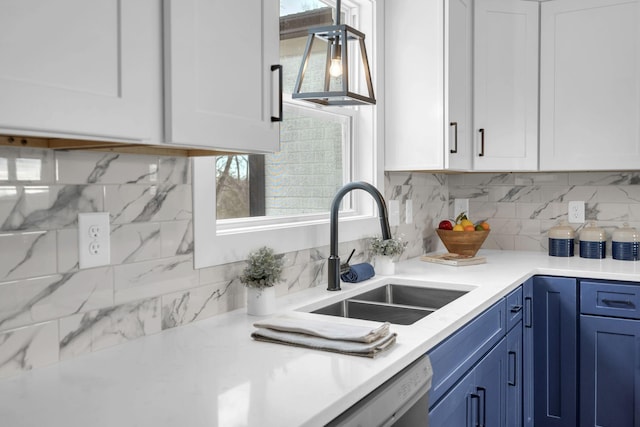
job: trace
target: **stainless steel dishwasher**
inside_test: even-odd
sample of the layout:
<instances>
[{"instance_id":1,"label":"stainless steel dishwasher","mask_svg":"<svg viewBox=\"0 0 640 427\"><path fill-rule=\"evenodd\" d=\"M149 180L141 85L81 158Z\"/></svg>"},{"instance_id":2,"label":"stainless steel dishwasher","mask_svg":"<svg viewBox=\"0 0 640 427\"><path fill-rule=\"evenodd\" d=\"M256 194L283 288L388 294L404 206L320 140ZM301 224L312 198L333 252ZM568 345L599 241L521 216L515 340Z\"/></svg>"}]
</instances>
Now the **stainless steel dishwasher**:
<instances>
[{"instance_id":1,"label":"stainless steel dishwasher","mask_svg":"<svg viewBox=\"0 0 640 427\"><path fill-rule=\"evenodd\" d=\"M431 386L432 369L429 357L425 355L404 369L339 416L326 425L329 426L346 426L353 427L360 426L365 427L384 426L405 427L428 426L428 392Z\"/></svg>"}]
</instances>

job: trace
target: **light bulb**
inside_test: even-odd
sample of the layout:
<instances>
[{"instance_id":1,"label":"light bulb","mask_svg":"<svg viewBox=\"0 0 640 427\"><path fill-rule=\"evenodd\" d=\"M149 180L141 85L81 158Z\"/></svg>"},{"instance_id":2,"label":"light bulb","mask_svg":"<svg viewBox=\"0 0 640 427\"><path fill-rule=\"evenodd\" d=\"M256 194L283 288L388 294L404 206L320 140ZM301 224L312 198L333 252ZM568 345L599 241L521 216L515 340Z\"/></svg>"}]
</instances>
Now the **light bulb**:
<instances>
[{"instance_id":1,"label":"light bulb","mask_svg":"<svg viewBox=\"0 0 640 427\"><path fill-rule=\"evenodd\" d=\"M331 63L330 67L329 72L332 77L339 77L343 74L341 59L337 58L333 58L335 59L331 59Z\"/></svg>"}]
</instances>

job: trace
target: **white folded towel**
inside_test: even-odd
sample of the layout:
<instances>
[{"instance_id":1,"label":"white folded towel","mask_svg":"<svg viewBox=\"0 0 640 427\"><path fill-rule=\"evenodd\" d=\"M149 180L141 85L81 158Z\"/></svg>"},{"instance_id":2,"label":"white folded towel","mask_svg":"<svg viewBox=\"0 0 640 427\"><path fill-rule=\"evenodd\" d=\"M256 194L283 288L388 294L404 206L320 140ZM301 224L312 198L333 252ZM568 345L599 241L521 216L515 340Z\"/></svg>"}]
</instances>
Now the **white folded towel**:
<instances>
[{"instance_id":1,"label":"white folded towel","mask_svg":"<svg viewBox=\"0 0 640 427\"><path fill-rule=\"evenodd\" d=\"M254 326L258 328L268 328L274 330L285 332L294 332L323 338L331 340L340 340L369 343L375 341L388 334L390 325L389 322L384 322L380 326L373 328L366 326L357 325L304 317L305 313L296 313L294 312L254 323Z\"/></svg>"},{"instance_id":2,"label":"white folded towel","mask_svg":"<svg viewBox=\"0 0 640 427\"><path fill-rule=\"evenodd\" d=\"M283 315L253 323L257 330L250 335L256 340L290 345L336 352L345 354L372 357L392 346L396 339L396 333L390 333L390 325L388 321L374 327L335 320L335 321L312 317L307 313L292 312Z\"/></svg>"},{"instance_id":3,"label":"white folded towel","mask_svg":"<svg viewBox=\"0 0 640 427\"><path fill-rule=\"evenodd\" d=\"M261 341L290 345L340 353L344 354L368 357L372 358L381 352L388 349L395 343L396 337L395 333L388 334L373 342L366 343L362 342L348 341L328 339L315 336L289 332L282 332L266 328L261 328L251 334L254 339Z\"/></svg>"}]
</instances>

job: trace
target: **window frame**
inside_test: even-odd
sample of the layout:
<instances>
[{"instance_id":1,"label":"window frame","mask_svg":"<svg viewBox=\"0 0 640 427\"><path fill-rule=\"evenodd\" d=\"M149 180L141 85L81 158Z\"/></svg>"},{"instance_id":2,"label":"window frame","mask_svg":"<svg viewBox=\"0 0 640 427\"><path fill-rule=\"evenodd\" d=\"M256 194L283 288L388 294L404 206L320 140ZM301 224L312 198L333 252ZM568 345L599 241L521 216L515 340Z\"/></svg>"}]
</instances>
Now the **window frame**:
<instances>
[{"instance_id":1,"label":"window frame","mask_svg":"<svg viewBox=\"0 0 640 427\"><path fill-rule=\"evenodd\" d=\"M202 268L245 260L248 253L260 246L269 246L279 253L283 253L328 246L330 234L329 213L274 217L260 217L212 221L216 216L215 181L215 157L197 157L192 159L193 185L194 269ZM382 0L355 0L361 7L357 25L367 36L366 42L378 105L353 108L350 114L357 115L352 124L351 180L362 180L370 182L384 193L382 136L383 132L382 109L383 89L376 81L382 81L383 64L382 45L383 35L382 15L380 11L383 6ZM340 241L352 241L380 233L376 206L372 198L362 191L351 192L353 206L340 212L339 231ZM345 116L345 108L312 106L306 102L287 99L287 103Z\"/></svg>"}]
</instances>

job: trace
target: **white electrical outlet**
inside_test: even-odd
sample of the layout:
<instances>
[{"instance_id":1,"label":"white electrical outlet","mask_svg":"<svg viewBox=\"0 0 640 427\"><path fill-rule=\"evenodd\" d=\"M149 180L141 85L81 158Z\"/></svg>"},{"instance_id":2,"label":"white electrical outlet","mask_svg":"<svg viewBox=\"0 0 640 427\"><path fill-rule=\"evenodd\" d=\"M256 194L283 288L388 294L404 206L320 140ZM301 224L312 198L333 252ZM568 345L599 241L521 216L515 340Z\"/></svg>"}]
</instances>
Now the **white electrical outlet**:
<instances>
[{"instance_id":1,"label":"white electrical outlet","mask_svg":"<svg viewBox=\"0 0 640 427\"><path fill-rule=\"evenodd\" d=\"M109 213L102 212L98 213L78 213L78 243L79 265L80 269L95 267L110 264L110 222Z\"/></svg>"},{"instance_id":2,"label":"white electrical outlet","mask_svg":"<svg viewBox=\"0 0 640 427\"><path fill-rule=\"evenodd\" d=\"M411 199L407 199L409 200L406 200L405 213L406 214L405 219L406 224L410 224L413 223L413 204Z\"/></svg>"},{"instance_id":3,"label":"white electrical outlet","mask_svg":"<svg viewBox=\"0 0 640 427\"><path fill-rule=\"evenodd\" d=\"M585 223L585 201L570 201L568 204L568 221L571 223Z\"/></svg>"},{"instance_id":4,"label":"white electrical outlet","mask_svg":"<svg viewBox=\"0 0 640 427\"><path fill-rule=\"evenodd\" d=\"M454 214L453 219L457 218L459 214L465 212L468 218L469 216L470 218L469 207L469 199L454 199Z\"/></svg>"}]
</instances>

